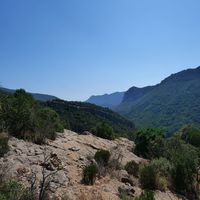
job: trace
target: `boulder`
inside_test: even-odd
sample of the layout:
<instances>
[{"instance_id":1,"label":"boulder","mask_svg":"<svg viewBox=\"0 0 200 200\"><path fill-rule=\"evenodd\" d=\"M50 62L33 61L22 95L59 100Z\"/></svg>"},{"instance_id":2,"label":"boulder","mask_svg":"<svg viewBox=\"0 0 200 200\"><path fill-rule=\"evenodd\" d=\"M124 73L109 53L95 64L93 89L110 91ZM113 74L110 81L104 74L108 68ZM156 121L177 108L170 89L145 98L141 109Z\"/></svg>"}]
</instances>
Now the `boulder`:
<instances>
[{"instance_id":1,"label":"boulder","mask_svg":"<svg viewBox=\"0 0 200 200\"><path fill-rule=\"evenodd\" d=\"M134 189L130 184L124 184L120 186L119 187L118 189L120 197L123 197L121 196L125 195L129 196L134 197L135 190Z\"/></svg>"}]
</instances>

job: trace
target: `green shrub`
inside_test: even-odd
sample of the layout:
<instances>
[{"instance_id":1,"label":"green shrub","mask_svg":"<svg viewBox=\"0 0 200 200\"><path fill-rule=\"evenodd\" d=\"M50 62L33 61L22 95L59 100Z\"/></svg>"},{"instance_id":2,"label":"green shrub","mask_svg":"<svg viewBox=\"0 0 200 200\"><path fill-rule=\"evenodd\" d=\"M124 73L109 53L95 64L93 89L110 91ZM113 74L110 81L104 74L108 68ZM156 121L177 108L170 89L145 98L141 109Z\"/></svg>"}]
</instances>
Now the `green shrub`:
<instances>
[{"instance_id":1,"label":"green shrub","mask_svg":"<svg viewBox=\"0 0 200 200\"><path fill-rule=\"evenodd\" d=\"M107 165L111 155L109 151L105 150L100 150L98 151L97 151L94 157L94 158L99 165L107 166L105 165Z\"/></svg>"},{"instance_id":2,"label":"green shrub","mask_svg":"<svg viewBox=\"0 0 200 200\"><path fill-rule=\"evenodd\" d=\"M156 189L162 191L166 191L168 189L169 185L169 183L167 177L161 176L158 174L156 176Z\"/></svg>"},{"instance_id":3,"label":"green shrub","mask_svg":"<svg viewBox=\"0 0 200 200\"><path fill-rule=\"evenodd\" d=\"M39 132L37 132L33 134L29 135L29 139L27 139L39 145L45 144L46 140L46 136L42 133L38 131Z\"/></svg>"},{"instance_id":4,"label":"green shrub","mask_svg":"<svg viewBox=\"0 0 200 200\"><path fill-rule=\"evenodd\" d=\"M1 191L0 193L0 200L7 200L4 194L1 194Z\"/></svg>"},{"instance_id":5,"label":"green shrub","mask_svg":"<svg viewBox=\"0 0 200 200\"><path fill-rule=\"evenodd\" d=\"M24 186L20 183L17 181L13 180L11 181L10 181L1 185L0 188L0 199L7 200L26 200L27 192Z\"/></svg>"},{"instance_id":6,"label":"green shrub","mask_svg":"<svg viewBox=\"0 0 200 200\"><path fill-rule=\"evenodd\" d=\"M158 158L160 159L156 159L152 160L150 165L152 166L155 171L156 175L156 189L163 191L167 190L167 189L170 185L171 178L171 174L173 167L171 163L165 158Z\"/></svg>"},{"instance_id":7,"label":"green shrub","mask_svg":"<svg viewBox=\"0 0 200 200\"><path fill-rule=\"evenodd\" d=\"M182 138L185 142L197 147L200 147L200 129L196 127L193 125L189 125L187 126L186 126L179 131L179 133L181 137L181 140Z\"/></svg>"},{"instance_id":8,"label":"green shrub","mask_svg":"<svg viewBox=\"0 0 200 200\"><path fill-rule=\"evenodd\" d=\"M159 129L146 128L148 129L143 129L139 130L136 134L135 142L136 146L134 151L135 151L136 154L145 158L150 158L159 157L163 154L164 148L163 142L164 136L163 132Z\"/></svg>"},{"instance_id":9,"label":"green shrub","mask_svg":"<svg viewBox=\"0 0 200 200\"><path fill-rule=\"evenodd\" d=\"M189 199L197 199L197 195L198 191L196 185L196 176L198 172L199 162L199 154L196 148L189 144L187 144L178 137L176 136L171 138L166 141L166 158L171 162L173 166L171 175L172 179L172 184L173 190L182 195L184 195Z\"/></svg>"},{"instance_id":10,"label":"green shrub","mask_svg":"<svg viewBox=\"0 0 200 200\"><path fill-rule=\"evenodd\" d=\"M98 124L96 128L93 130L95 135L99 137L111 140L114 139L114 133L112 127L105 123L101 123L99 124Z\"/></svg>"},{"instance_id":11,"label":"green shrub","mask_svg":"<svg viewBox=\"0 0 200 200\"><path fill-rule=\"evenodd\" d=\"M56 137L56 132L63 132L63 127L60 119L58 114L53 110L49 108L42 108L37 111L37 119L38 125L37 132L42 133L40 134L45 136L43 137L54 140Z\"/></svg>"},{"instance_id":12,"label":"green shrub","mask_svg":"<svg viewBox=\"0 0 200 200\"><path fill-rule=\"evenodd\" d=\"M149 165L150 166L147 166L143 167L140 171L140 182L142 186L143 189L150 190L154 190L156 187L156 175L155 171L153 167Z\"/></svg>"},{"instance_id":13,"label":"green shrub","mask_svg":"<svg viewBox=\"0 0 200 200\"><path fill-rule=\"evenodd\" d=\"M34 115L34 111L37 104L36 102L31 95L27 93L23 90L16 90L16 91L13 95L6 98L2 106L2 118L5 122L6 129L7 129L10 134L16 137L20 138L24 138L26 137L26 133L33 133L36 125L36 123Z\"/></svg>"},{"instance_id":14,"label":"green shrub","mask_svg":"<svg viewBox=\"0 0 200 200\"><path fill-rule=\"evenodd\" d=\"M96 165L95 164L91 164L91 165L85 167L85 169L83 171L83 176L82 183L88 185L93 185L95 183L97 172L98 174L98 169Z\"/></svg>"},{"instance_id":15,"label":"green shrub","mask_svg":"<svg viewBox=\"0 0 200 200\"><path fill-rule=\"evenodd\" d=\"M121 195L120 199L123 200L134 200L132 199L134 198L129 195L125 194L121 194Z\"/></svg>"},{"instance_id":16,"label":"green shrub","mask_svg":"<svg viewBox=\"0 0 200 200\"><path fill-rule=\"evenodd\" d=\"M125 165L125 169L128 173L128 174L132 175L136 177L138 177L139 169L139 165L140 164L136 163L134 160L129 162Z\"/></svg>"},{"instance_id":17,"label":"green shrub","mask_svg":"<svg viewBox=\"0 0 200 200\"><path fill-rule=\"evenodd\" d=\"M63 127L59 117L57 113L49 108L41 108L39 105L30 94L25 92L25 91L21 89L16 91L13 95L9 95L4 98L0 104L0 130L3 129L13 136L18 138L23 139L29 140L40 144L44 143L45 138L54 139L56 138L56 132L63 132Z\"/></svg>"},{"instance_id":18,"label":"green shrub","mask_svg":"<svg viewBox=\"0 0 200 200\"><path fill-rule=\"evenodd\" d=\"M135 198L135 200L155 200L154 195L155 194L151 191L143 191L141 195L140 196Z\"/></svg>"},{"instance_id":19,"label":"green shrub","mask_svg":"<svg viewBox=\"0 0 200 200\"><path fill-rule=\"evenodd\" d=\"M0 157L1 157L6 153L7 153L9 149L8 144L9 139L8 135L4 134L5 133L0 133Z\"/></svg>"},{"instance_id":20,"label":"green shrub","mask_svg":"<svg viewBox=\"0 0 200 200\"><path fill-rule=\"evenodd\" d=\"M166 158L160 157L162 158L152 160L151 162L151 166L153 167L157 174L160 174L162 176L168 177L171 173L173 167L169 160L166 159Z\"/></svg>"}]
</instances>

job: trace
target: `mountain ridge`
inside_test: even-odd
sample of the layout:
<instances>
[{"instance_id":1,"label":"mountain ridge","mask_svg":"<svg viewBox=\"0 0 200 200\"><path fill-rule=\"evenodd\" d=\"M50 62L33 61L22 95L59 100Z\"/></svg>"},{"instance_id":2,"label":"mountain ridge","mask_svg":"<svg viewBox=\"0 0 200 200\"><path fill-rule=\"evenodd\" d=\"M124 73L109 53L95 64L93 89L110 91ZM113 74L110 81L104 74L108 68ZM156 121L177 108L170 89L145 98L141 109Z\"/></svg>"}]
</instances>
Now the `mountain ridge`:
<instances>
[{"instance_id":1,"label":"mountain ridge","mask_svg":"<svg viewBox=\"0 0 200 200\"><path fill-rule=\"evenodd\" d=\"M185 70L171 75L162 81L158 84L154 86L136 101L129 101L129 98L124 98L123 102L116 108L116 111L130 119L134 121L137 127L158 127L166 130L167 134L171 135L183 126L187 124L196 124L198 127L200 124L200 117L198 117L198 112L200 112L200 72L200 67L196 67L198 68ZM133 93L129 94L132 98L136 95ZM125 96L127 97L128 92ZM144 88L139 89L143 90Z\"/></svg>"},{"instance_id":2,"label":"mountain ridge","mask_svg":"<svg viewBox=\"0 0 200 200\"><path fill-rule=\"evenodd\" d=\"M35 98L35 100L46 102L44 101L51 101L55 99L60 99L57 97L52 95L44 94L36 93L32 93L28 92ZM17 90L13 89L10 89L2 87L0 87L0 91L8 93L13 93Z\"/></svg>"},{"instance_id":3,"label":"mountain ridge","mask_svg":"<svg viewBox=\"0 0 200 200\"><path fill-rule=\"evenodd\" d=\"M156 127L166 130L167 135L171 135L183 126L189 124L194 124L200 127L200 118L198 114L200 111L200 66L196 68L191 68L172 74L164 79L159 83L155 85L139 88L134 86L128 89L124 94L122 102L118 105L111 108L115 111L121 114L134 122L137 128L146 127Z\"/></svg>"},{"instance_id":4,"label":"mountain ridge","mask_svg":"<svg viewBox=\"0 0 200 200\"><path fill-rule=\"evenodd\" d=\"M106 107L113 109L120 104L123 100L124 94L126 92L113 92L115 93L100 95L95 95L91 96L87 101L86 99L86 102L95 104L99 106Z\"/></svg>"}]
</instances>

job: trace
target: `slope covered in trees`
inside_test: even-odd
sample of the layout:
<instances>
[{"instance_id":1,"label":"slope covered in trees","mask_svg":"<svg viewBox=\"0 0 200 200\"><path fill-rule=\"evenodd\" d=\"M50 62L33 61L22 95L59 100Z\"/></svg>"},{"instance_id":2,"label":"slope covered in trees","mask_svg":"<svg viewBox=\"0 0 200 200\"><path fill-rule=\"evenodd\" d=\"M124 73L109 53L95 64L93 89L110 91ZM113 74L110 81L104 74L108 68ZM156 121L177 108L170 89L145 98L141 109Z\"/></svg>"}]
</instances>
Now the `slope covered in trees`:
<instances>
[{"instance_id":1,"label":"slope covered in trees","mask_svg":"<svg viewBox=\"0 0 200 200\"><path fill-rule=\"evenodd\" d=\"M114 135L119 136L125 136L132 137L135 129L135 127L133 123L116 113L112 111L109 109L94 105L94 104L78 102L69 102L61 100L54 100L54 101L43 103L44 106L47 106L54 110L59 114L61 118L65 123L66 127L71 130L81 133L84 131L92 131L93 133L97 132L94 130L99 124L104 123L113 128ZM103 129L105 128L104 126Z\"/></svg>"},{"instance_id":2,"label":"slope covered in trees","mask_svg":"<svg viewBox=\"0 0 200 200\"><path fill-rule=\"evenodd\" d=\"M117 111L135 122L136 127L156 127L161 128L167 131L168 135L172 134L184 125L189 124L194 124L198 126L200 125L200 67L197 68L185 70L176 74L174 74L164 80L158 85L144 88L132 88L127 92L125 94L124 99L122 103L116 110Z\"/></svg>"}]
</instances>

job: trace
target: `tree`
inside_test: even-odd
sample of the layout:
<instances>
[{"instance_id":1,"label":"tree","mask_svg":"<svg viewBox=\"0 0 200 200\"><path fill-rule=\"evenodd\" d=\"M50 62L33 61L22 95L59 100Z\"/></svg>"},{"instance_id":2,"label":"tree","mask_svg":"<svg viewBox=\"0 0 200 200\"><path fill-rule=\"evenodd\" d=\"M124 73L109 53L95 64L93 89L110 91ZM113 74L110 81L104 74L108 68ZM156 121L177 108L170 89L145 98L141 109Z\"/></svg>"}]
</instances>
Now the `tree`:
<instances>
[{"instance_id":1,"label":"tree","mask_svg":"<svg viewBox=\"0 0 200 200\"><path fill-rule=\"evenodd\" d=\"M96 136L103 138L112 140L113 138L114 140L114 133L112 127L107 124L103 122L103 123L98 124L95 130Z\"/></svg>"},{"instance_id":2,"label":"tree","mask_svg":"<svg viewBox=\"0 0 200 200\"><path fill-rule=\"evenodd\" d=\"M134 161L135 160L133 160L129 162L125 165L125 169L128 173L128 174L132 175L136 177L138 177L139 169L139 164Z\"/></svg>"},{"instance_id":3,"label":"tree","mask_svg":"<svg viewBox=\"0 0 200 200\"><path fill-rule=\"evenodd\" d=\"M6 153L8 152L9 148L8 143L9 139L8 135L4 133L0 133L0 157L1 157Z\"/></svg>"},{"instance_id":4,"label":"tree","mask_svg":"<svg viewBox=\"0 0 200 200\"><path fill-rule=\"evenodd\" d=\"M179 133L181 137L181 140L182 138L185 142L197 147L200 147L200 129L196 127L193 125L189 125L184 127L179 131Z\"/></svg>"},{"instance_id":5,"label":"tree","mask_svg":"<svg viewBox=\"0 0 200 200\"><path fill-rule=\"evenodd\" d=\"M143 167L140 171L140 182L142 186L143 189L152 190L156 189L156 173L154 169L150 164L149 166L147 166Z\"/></svg>"},{"instance_id":6,"label":"tree","mask_svg":"<svg viewBox=\"0 0 200 200\"><path fill-rule=\"evenodd\" d=\"M105 150L101 150L97 151L94 157L94 158L98 164L104 166L108 165L108 161L109 161L111 155L109 151Z\"/></svg>"},{"instance_id":7,"label":"tree","mask_svg":"<svg viewBox=\"0 0 200 200\"><path fill-rule=\"evenodd\" d=\"M187 144L183 141L177 136L174 137L169 139L166 143L166 158L173 164L172 173L172 183L174 190L190 199L197 199L197 194L198 192L196 188L196 180L195 180L198 173L199 159L198 150L194 147L191 145Z\"/></svg>"},{"instance_id":8,"label":"tree","mask_svg":"<svg viewBox=\"0 0 200 200\"><path fill-rule=\"evenodd\" d=\"M135 143L136 144L135 151L136 154L145 158L152 158L161 156L164 150L163 140L165 136L164 135L162 131L163 130L152 128L146 128L148 129L143 129L139 130L136 134Z\"/></svg>"},{"instance_id":9,"label":"tree","mask_svg":"<svg viewBox=\"0 0 200 200\"><path fill-rule=\"evenodd\" d=\"M91 164L91 165L85 167L85 169L83 171L83 176L82 183L83 183L87 185L93 185L95 183L97 172L98 174L98 168L95 164Z\"/></svg>"},{"instance_id":10,"label":"tree","mask_svg":"<svg viewBox=\"0 0 200 200\"><path fill-rule=\"evenodd\" d=\"M34 110L37 105L36 101L34 100L32 96L24 91L25 90L19 89L21 90L16 90L16 91L13 96L9 96L7 97L2 105L1 110L1 116L5 123L6 128L10 134L19 138L24 138L28 137L27 133L33 133L35 129L36 123L34 114L35 114Z\"/></svg>"},{"instance_id":11,"label":"tree","mask_svg":"<svg viewBox=\"0 0 200 200\"><path fill-rule=\"evenodd\" d=\"M39 105L33 98L30 94L21 89L16 91L13 95L8 95L1 100L0 107L0 128L6 131L13 136L22 139L26 139L34 142L40 144L44 143L46 138L54 140L56 136L56 132L63 132L63 127L58 114L54 111L49 108L44 108Z\"/></svg>"},{"instance_id":12,"label":"tree","mask_svg":"<svg viewBox=\"0 0 200 200\"><path fill-rule=\"evenodd\" d=\"M58 114L53 110L49 108L42 108L37 111L37 121L36 138L37 143L44 143L44 139L47 138L54 140L56 137L56 132L63 132L63 127L60 119Z\"/></svg>"}]
</instances>

